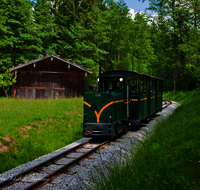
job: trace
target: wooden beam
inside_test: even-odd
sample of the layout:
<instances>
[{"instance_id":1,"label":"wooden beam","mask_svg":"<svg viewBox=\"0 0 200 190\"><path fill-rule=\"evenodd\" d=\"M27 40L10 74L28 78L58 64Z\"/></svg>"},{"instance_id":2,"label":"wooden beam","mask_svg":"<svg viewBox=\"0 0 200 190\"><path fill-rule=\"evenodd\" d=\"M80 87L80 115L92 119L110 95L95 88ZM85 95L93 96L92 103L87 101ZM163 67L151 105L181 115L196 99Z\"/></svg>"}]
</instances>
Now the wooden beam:
<instances>
[{"instance_id":1,"label":"wooden beam","mask_svg":"<svg viewBox=\"0 0 200 190\"><path fill-rule=\"evenodd\" d=\"M37 79L36 75L34 75L35 79L35 86L37 83Z\"/></svg>"},{"instance_id":2,"label":"wooden beam","mask_svg":"<svg viewBox=\"0 0 200 190\"><path fill-rule=\"evenodd\" d=\"M45 87L16 87L15 90L18 89L45 89Z\"/></svg>"},{"instance_id":3,"label":"wooden beam","mask_svg":"<svg viewBox=\"0 0 200 190\"><path fill-rule=\"evenodd\" d=\"M65 90L65 88L51 88L54 90ZM50 88L49 90L51 90Z\"/></svg>"},{"instance_id":4,"label":"wooden beam","mask_svg":"<svg viewBox=\"0 0 200 190\"><path fill-rule=\"evenodd\" d=\"M63 74L76 75L82 75L82 76L85 74L77 73L63 72L59 72L45 71L17 71L20 72L35 73L42 73L47 74L45 73L50 74Z\"/></svg>"}]
</instances>

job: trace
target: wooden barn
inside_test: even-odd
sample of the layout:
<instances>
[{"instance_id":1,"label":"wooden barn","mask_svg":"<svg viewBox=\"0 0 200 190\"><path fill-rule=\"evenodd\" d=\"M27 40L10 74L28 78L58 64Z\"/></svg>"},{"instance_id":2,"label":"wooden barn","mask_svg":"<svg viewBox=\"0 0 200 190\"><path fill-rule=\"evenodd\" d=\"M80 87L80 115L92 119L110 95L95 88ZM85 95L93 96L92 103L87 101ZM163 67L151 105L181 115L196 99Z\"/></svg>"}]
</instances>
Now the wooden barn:
<instances>
[{"instance_id":1,"label":"wooden barn","mask_svg":"<svg viewBox=\"0 0 200 190\"><path fill-rule=\"evenodd\" d=\"M80 66L75 64L60 57L52 54L48 55L43 57L20 65L12 68L13 72L17 73L17 83L13 84L12 91L14 97L30 99L38 99L42 98L46 99L53 98L67 98L72 97L74 98L83 96L85 92L85 77L89 74L93 74L93 72Z\"/></svg>"}]
</instances>

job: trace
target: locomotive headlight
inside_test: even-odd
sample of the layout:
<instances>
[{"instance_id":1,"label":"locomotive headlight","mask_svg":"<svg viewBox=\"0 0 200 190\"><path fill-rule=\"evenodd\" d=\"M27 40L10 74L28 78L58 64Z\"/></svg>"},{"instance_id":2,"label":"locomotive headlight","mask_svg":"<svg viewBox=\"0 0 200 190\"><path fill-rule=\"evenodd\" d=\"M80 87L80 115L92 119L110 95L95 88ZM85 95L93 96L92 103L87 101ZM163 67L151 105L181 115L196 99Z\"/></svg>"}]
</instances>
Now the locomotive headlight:
<instances>
[{"instance_id":1,"label":"locomotive headlight","mask_svg":"<svg viewBox=\"0 0 200 190\"><path fill-rule=\"evenodd\" d=\"M123 80L123 78L120 78L119 81L122 82Z\"/></svg>"},{"instance_id":2,"label":"locomotive headlight","mask_svg":"<svg viewBox=\"0 0 200 190\"><path fill-rule=\"evenodd\" d=\"M99 82L99 78L97 78L98 83Z\"/></svg>"}]
</instances>

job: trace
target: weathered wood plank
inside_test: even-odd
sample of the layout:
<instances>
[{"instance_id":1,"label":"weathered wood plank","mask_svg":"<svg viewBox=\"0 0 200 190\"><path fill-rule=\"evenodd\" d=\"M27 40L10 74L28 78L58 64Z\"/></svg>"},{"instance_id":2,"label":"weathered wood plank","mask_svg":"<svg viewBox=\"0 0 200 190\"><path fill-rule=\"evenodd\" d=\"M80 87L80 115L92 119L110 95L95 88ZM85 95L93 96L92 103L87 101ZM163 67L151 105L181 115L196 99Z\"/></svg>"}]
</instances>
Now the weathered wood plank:
<instances>
[{"instance_id":1,"label":"weathered wood plank","mask_svg":"<svg viewBox=\"0 0 200 190\"><path fill-rule=\"evenodd\" d=\"M65 88L52 88L55 90L65 90Z\"/></svg>"},{"instance_id":2,"label":"weathered wood plank","mask_svg":"<svg viewBox=\"0 0 200 190\"><path fill-rule=\"evenodd\" d=\"M61 72L47 71L18 71L18 73L26 73L24 72L29 73L41 73L54 74L65 74L74 75L78 75L81 73L76 72L78 73L65 72ZM85 74L80 74L83 75Z\"/></svg>"},{"instance_id":3,"label":"weathered wood plank","mask_svg":"<svg viewBox=\"0 0 200 190\"><path fill-rule=\"evenodd\" d=\"M16 87L16 89L46 89L43 87Z\"/></svg>"},{"instance_id":4,"label":"weathered wood plank","mask_svg":"<svg viewBox=\"0 0 200 190\"><path fill-rule=\"evenodd\" d=\"M41 87L42 85L42 73L39 74L39 81L40 79L39 84Z\"/></svg>"},{"instance_id":5,"label":"weathered wood plank","mask_svg":"<svg viewBox=\"0 0 200 190\"><path fill-rule=\"evenodd\" d=\"M54 90L54 97L55 99L59 99L59 90Z\"/></svg>"},{"instance_id":6,"label":"weathered wood plank","mask_svg":"<svg viewBox=\"0 0 200 190\"><path fill-rule=\"evenodd\" d=\"M59 90L59 97L61 98L65 98L65 90Z\"/></svg>"},{"instance_id":7,"label":"weathered wood plank","mask_svg":"<svg viewBox=\"0 0 200 190\"><path fill-rule=\"evenodd\" d=\"M43 89L36 89L36 99L40 99L45 98L45 90Z\"/></svg>"}]
</instances>

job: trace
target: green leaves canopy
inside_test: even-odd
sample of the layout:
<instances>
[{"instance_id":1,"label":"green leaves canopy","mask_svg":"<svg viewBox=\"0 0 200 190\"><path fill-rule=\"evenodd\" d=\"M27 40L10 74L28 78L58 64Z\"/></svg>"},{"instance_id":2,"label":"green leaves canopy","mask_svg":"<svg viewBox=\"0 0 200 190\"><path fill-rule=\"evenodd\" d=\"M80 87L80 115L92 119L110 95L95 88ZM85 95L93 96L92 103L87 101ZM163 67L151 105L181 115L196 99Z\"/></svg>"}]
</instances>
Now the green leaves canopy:
<instances>
[{"instance_id":1,"label":"green leaves canopy","mask_svg":"<svg viewBox=\"0 0 200 190\"><path fill-rule=\"evenodd\" d=\"M149 0L150 4L149 9L157 12L157 16L153 16L140 12L136 13L134 19L130 18L129 10L124 1L122 0L116 3L114 0L58 0L2 0L0 6L0 72L3 73L9 68L51 53L58 54L62 57L74 62L93 71L97 74L99 65L102 65L102 72L117 69L125 69L157 76L165 79L165 90L185 90L198 86L200 73L199 65L200 53L200 34L199 30L200 12L200 2L196 0L189 1L185 0L178 1L174 0Z\"/></svg>"}]
</instances>

